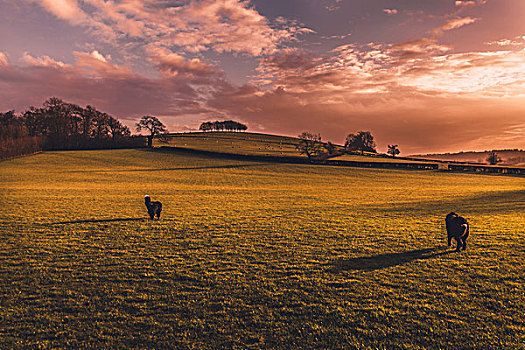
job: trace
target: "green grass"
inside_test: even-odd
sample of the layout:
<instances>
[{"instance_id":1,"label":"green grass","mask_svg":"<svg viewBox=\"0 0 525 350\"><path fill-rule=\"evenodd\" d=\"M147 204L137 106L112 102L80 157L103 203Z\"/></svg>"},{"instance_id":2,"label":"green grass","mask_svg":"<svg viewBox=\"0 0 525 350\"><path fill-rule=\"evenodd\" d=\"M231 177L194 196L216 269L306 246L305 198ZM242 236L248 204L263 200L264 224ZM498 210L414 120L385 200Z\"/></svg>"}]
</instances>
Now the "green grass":
<instances>
[{"instance_id":1,"label":"green grass","mask_svg":"<svg viewBox=\"0 0 525 350\"><path fill-rule=\"evenodd\" d=\"M525 178L475 175L248 162L187 155L183 153L141 150L51 152L0 162L0 348L240 348L268 348L507 349L525 349L525 297L524 293L525 247ZM468 218L472 228L467 252L455 253L445 247L444 215L453 209ZM147 221L143 198L146 193L165 204L160 221Z\"/></svg>"}]
</instances>

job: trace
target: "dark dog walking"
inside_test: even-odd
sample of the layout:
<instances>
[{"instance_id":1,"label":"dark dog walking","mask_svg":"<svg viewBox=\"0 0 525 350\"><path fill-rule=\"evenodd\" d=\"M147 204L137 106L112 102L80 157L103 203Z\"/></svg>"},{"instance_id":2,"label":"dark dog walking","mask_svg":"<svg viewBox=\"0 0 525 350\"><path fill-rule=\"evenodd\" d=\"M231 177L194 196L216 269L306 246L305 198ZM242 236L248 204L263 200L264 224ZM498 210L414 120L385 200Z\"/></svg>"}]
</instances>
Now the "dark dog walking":
<instances>
[{"instance_id":1,"label":"dark dog walking","mask_svg":"<svg viewBox=\"0 0 525 350\"><path fill-rule=\"evenodd\" d=\"M149 216L152 221L156 215L159 220L162 209L162 203L158 201L156 201L152 202L150 196L146 194L145 199L145 204L147 208Z\"/></svg>"},{"instance_id":2,"label":"dark dog walking","mask_svg":"<svg viewBox=\"0 0 525 350\"><path fill-rule=\"evenodd\" d=\"M448 238L448 245L450 248L452 237L457 241L456 251L460 251L461 249L466 250L467 242L466 242L469 235L469 225L466 219L453 212L447 214L445 221Z\"/></svg>"}]
</instances>

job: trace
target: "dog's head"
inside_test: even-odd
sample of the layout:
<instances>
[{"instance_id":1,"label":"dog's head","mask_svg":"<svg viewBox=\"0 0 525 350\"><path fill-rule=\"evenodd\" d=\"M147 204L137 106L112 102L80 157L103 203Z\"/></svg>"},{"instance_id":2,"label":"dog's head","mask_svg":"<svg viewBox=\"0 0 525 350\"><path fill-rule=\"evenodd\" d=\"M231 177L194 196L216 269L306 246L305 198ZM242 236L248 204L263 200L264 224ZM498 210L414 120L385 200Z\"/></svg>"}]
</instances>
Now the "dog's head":
<instances>
[{"instance_id":1,"label":"dog's head","mask_svg":"<svg viewBox=\"0 0 525 350\"><path fill-rule=\"evenodd\" d=\"M450 213L446 215L446 219L445 220L447 221L454 217L455 217L459 216L454 212L450 212Z\"/></svg>"},{"instance_id":2,"label":"dog's head","mask_svg":"<svg viewBox=\"0 0 525 350\"><path fill-rule=\"evenodd\" d=\"M149 195L145 195L145 202L148 203L152 200L151 199Z\"/></svg>"}]
</instances>

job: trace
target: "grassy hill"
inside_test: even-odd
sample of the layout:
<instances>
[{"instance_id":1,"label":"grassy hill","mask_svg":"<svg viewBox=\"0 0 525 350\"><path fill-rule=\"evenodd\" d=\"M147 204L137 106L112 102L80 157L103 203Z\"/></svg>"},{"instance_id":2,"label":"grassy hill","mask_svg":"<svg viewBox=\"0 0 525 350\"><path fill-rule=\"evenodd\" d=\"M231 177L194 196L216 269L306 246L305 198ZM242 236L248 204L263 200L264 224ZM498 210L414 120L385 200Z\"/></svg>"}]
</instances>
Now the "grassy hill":
<instances>
[{"instance_id":1,"label":"grassy hill","mask_svg":"<svg viewBox=\"0 0 525 350\"><path fill-rule=\"evenodd\" d=\"M458 162L470 162L487 164L486 160L490 151L484 151L482 152L466 152L452 153L436 154L416 155L412 157L434 160ZM510 166L525 167L525 151L521 150L497 150L495 151L503 161L498 165Z\"/></svg>"},{"instance_id":2,"label":"grassy hill","mask_svg":"<svg viewBox=\"0 0 525 350\"><path fill-rule=\"evenodd\" d=\"M170 134L167 138L166 142L162 142L157 138L154 143L154 147L161 147L165 146L204 151L255 156L294 157L306 159L306 155L301 155L296 148L299 142L298 138L275 135L257 133L237 132L196 132L194 133L182 133ZM406 160L397 158L393 159L385 156L366 152L365 155L356 154L354 155L346 155L329 158L333 160L353 161L380 162L411 163L429 163L428 161ZM337 149L342 150L343 146L335 145Z\"/></svg>"},{"instance_id":3,"label":"grassy hill","mask_svg":"<svg viewBox=\"0 0 525 350\"><path fill-rule=\"evenodd\" d=\"M435 172L387 170L244 161L155 150L47 152L0 163L0 259L0 348L242 348L372 348L407 349L521 348L525 337L525 297L523 293L525 261L525 225L524 178L481 176ZM473 230L467 252L455 253L445 247L444 215L453 209L468 218ZM148 221L143 201L145 193L164 203L161 221Z\"/></svg>"}]
</instances>

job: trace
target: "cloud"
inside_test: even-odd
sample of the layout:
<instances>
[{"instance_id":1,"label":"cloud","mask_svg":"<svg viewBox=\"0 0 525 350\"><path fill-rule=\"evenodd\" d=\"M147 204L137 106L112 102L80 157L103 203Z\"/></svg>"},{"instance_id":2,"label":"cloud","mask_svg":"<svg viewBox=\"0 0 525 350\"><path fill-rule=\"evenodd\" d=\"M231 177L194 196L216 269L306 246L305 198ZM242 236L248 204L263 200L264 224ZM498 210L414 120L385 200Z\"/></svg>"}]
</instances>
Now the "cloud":
<instances>
[{"instance_id":1,"label":"cloud","mask_svg":"<svg viewBox=\"0 0 525 350\"><path fill-rule=\"evenodd\" d=\"M460 28L462 27L476 22L479 21L479 18L465 17L457 17L459 18L455 18L447 20L444 24L434 29L430 32L433 36L440 36L442 35L444 31L448 31Z\"/></svg>"},{"instance_id":2,"label":"cloud","mask_svg":"<svg viewBox=\"0 0 525 350\"><path fill-rule=\"evenodd\" d=\"M480 19L469 17L464 17L462 18L457 18L448 20L445 24L440 27L441 30L446 31L456 29L464 26L470 24L477 22Z\"/></svg>"},{"instance_id":3,"label":"cloud","mask_svg":"<svg viewBox=\"0 0 525 350\"><path fill-rule=\"evenodd\" d=\"M342 46L323 57L300 51L288 50L260 59L260 75L271 84L261 89L256 75L253 84L237 86L226 81L223 73L213 66L196 59L189 59L168 50L150 49L151 60L163 74L156 78L149 78L134 72L128 67L113 63L110 57L97 50L89 52L75 52L76 62L71 65L51 64L57 60L25 54L24 66L0 66L0 84L10 89L0 89L0 108L22 110L32 104L39 105L51 95L82 105L90 104L130 122L145 114L158 115L168 126L184 125L188 130L209 119L231 118L247 123L251 130L295 135L305 130L320 132L325 140L341 143L348 133L360 130L372 130L381 151L390 143L399 144L403 154L503 147L525 147L525 142L514 134L523 125L525 80L521 74L525 69L525 51L506 51L459 53L436 49L434 54L421 53L411 58L399 54L409 47L425 47L419 42L396 45L375 44Z\"/></svg>"},{"instance_id":4,"label":"cloud","mask_svg":"<svg viewBox=\"0 0 525 350\"><path fill-rule=\"evenodd\" d=\"M423 56L429 56L439 54L443 54L451 50L452 46L440 44L435 38L422 38L416 40L408 41L404 43L398 44L391 46L388 50L389 55L395 56L406 59L411 59Z\"/></svg>"},{"instance_id":5,"label":"cloud","mask_svg":"<svg viewBox=\"0 0 525 350\"><path fill-rule=\"evenodd\" d=\"M96 50L93 50L90 55L94 58L102 62L107 63L108 61L105 57Z\"/></svg>"},{"instance_id":6,"label":"cloud","mask_svg":"<svg viewBox=\"0 0 525 350\"><path fill-rule=\"evenodd\" d=\"M335 142L342 142L346 133L358 130L372 130L382 148L390 142L402 144L405 152L415 153L431 149L442 151L453 151L461 149L488 149L492 147L524 147L525 141L508 137L510 130L516 130L525 111L525 80L521 72L525 71L525 50L456 53L451 46L440 44L437 36L418 39L394 45L371 43L367 45L345 44L318 58L300 51L283 52L260 60L259 75L253 77L253 84L274 88L270 90L241 87L236 91L221 92L209 104L232 115L240 116L260 130L276 130L293 136L304 129L318 132ZM451 30L475 21L471 17L448 21L438 28L442 30Z\"/></svg>"},{"instance_id":7,"label":"cloud","mask_svg":"<svg viewBox=\"0 0 525 350\"><path fill-rule=\"evenodd\" d=\"M7 55L4 53L0 51L0 66L8 66L9 64L7 59Z\"/></svg>"},{"instance_id":8,"label":"cloud","mask_svg":"<svg viewBox=\"0 0 525 350\"><path fill-rule=\"evenodd\" d=\"M96 50L92 52L75 52L76 62L71 65L50 64L57 61L47 57L34 57L26 53L23 59L24 65L0 66L0 84L10 87L0 89L0 109L15 109L22 111L32 105L41 105L44 100L52 96L57 96L71 102L83 105L90 104L125 120L134 120L142 115L151 114L159 116L192 116L196 118L205 112L208 116L215 112L206 107L204 91L219 88L225 84L220 77L204 81L186 75L166 76L151 78L135 73L128 67L115 64Z\"/></svg>"},{"instance_id":9,"label":"cloud","mask_svg":"<svg viewBox=\"0 0 525 350\"><path fill-rule=\"evenodd\" d=\"M191 53L212 50L220 53L225 52L241 53L256 56L274 53L282 43L296 40L296 37L313 31L293 21L287 21L279 18L271 22L252 7L249 1L237 0L183 0L175 2L148 0L141 1L129 0L118 2L99 0L85 0L81 2L74 0L24 0L38 3L45 9L56 16L74 25L84 26L100 40L114 43L132 43L138 41L149 46L171 48L175 45Z\"/></svg>"},{"instance_id":10,"label":"cloud","mask_svg":"<svg viewBox=\"0 0 525 350\"><path fill-rule=\"evenodd\" d=\"M215 74L219 74L211 64L207 64L196 58L187 61L183 56L177 54L161 48L152 47L149 50L151 62L152 60L160 72L167 73L174 76L181 74L191 77L198 76L207 76Z\"/></svg>"},{"instance_id":11,"label":"cloud","mask_svg":"<svg viewBox=\"0 0 525 350\"><path fill-rule=\"evenodd\" d=\"M336 11L340 9L340 6L334 5L329 5L325 6L325 9L330 12Z\"/></svg>"},{"instance_id":12,"label":"cloud","mask_svg":"<svg viewBox=\"0 0 525 350\"><path fill-rule=\"evenodd\" d=\"M64 67L66 63L59 61L57 61L45 55L38 57L34 57L29 54L30 53L25 52L22 57L21 60L26 63L33 66L50 67Z\"/></svg>"},{"instance_id":13,"label":"cloud","mask_svg":"<svg viewBox=\"0 0 525 350\"><path fill-rule=\"evenodd\" d=\"M384 12L389 15L394 15L398 13L398 10L396 9L383 9L383 13Z\"/></svg>"},{"instance_id":14,"label":"cloud","mask_svg":"<svg viewBox=\"0 0 525 350\"><path fill-rule=\"evenodd\" d=\"M76 73L80 73L92 77L105 78L112 77L117 78L121 77L126 78L136 75L129 67L121 66L110 63L111 60L109 56L105 57L96 50L95 50L90 53L75 51L76 61L74 66ZM82 68L82 71L78 70Z\"/></svg>"},{"instance_id":15,"label":"cloud","mask_svg":"<svg viewBox=\"0 0 525 350\"><path fill-rule=\"evenodd\" d=\"M460 7L467 7L471 6L482 5L486 4L487 0L458 0L454 2L455 6Z\"/></svg>"},{"instance_id":16,"label":"cloud","mask_svg":"<svg viewBox=\"0 0 525 350\"><path fill-rule=\"evenodd\" d=\"M487 42L484 44L491 46L515 46L513 47L521 46L525 46L525 36L518 36L512 39L502 39L495 41Z\"/></svg>"},{"instance_id":17,"label":"cloud","mask_svg":"<svg viewBox=\"0 0 525 350\"><path fill-rule=\"evenodd\" d=\"M325 139L340 143L348 133L360 130L372 130L381 149L389 143L399 144L403 154L464 149L486 149L496 147L525 147L525 141L516 137L517 130L522 130L525 111L525 80L522 73L525 69L525 52L517 45L523 38L505 39L493 43L495 51L456 52L453 47L439 41L443 33L477 22L478 18L468 17L449 18L425 36L397 44L373 43L362 45L350 43L321 54L293 48L294 41L311 30L296 21L280 18L270 21L257 12L246 0L210 0L173 2L148 0L140 1L130 0L122 1L84 0L65 2L84 20L75 22L66 8L45 7L61 19L84 26L94 34L131 48L142 47L156 72L140 73L105 54L102 45L74 52L75 62L67 64L47 56L33 56L26 52L17 65L9 65L5 54L0 54L0 108L21 110L31 104L38 105L53 95L78 104L89 104L129 121L146 114L158 115L169 125L190 129L203 120L226 118L248 123L250 130L274 132L295 135L305 130L321 133ZM257 57L258 66L249 84L237 85L227 81L223 71L203 59L205 51L228 52ZM470 5L455 5L463 9Z\"/></svg>"},{"instance_id":18,"label":"cloud","mask_svg":"<svg viewBox=\"0 0 525 350\"><path fill-rule=\"evenodd\" d=\"M80 9L79 5L76 0L33 0L42 6L48 11L56 16L61 19L66 20L73 24L82 24L86 17L86 14Z\"/></svg>"}]
</instances>

